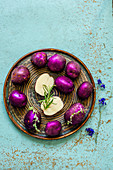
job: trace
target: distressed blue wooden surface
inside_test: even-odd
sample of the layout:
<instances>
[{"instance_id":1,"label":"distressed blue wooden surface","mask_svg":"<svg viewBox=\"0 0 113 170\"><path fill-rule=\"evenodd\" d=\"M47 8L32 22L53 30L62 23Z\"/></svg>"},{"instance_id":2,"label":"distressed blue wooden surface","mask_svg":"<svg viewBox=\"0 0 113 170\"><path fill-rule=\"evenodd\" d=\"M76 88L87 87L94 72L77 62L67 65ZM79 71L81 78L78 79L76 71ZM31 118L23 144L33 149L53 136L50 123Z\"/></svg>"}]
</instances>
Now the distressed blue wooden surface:
<instances>
[{"instance_id":1,"label":"distressed blue wooden surface","mask_svg":"<svg viewBox=\"0 0 113 170\"><path fill-rule=\"evenodd\" d=\"M104 170L113 169L113 102L113 98L110 98L110 90L113 85L113 42L112 19L112 0L83 0L79 1L71 0L56 0L58 1L50 0L17 0L13 1L1 0L0 3L0 169L42 169L40 170L51 169L59 170L66 169L90 169L88 170L96 169L100 169ZM12 122L9 118L5 109L3 101L3 87L5 78L12 65L22 56L31 51L43 48L51 48L49 47L65 50L75 55L83 61L90 70L95 81L100 77L106 85L106 90L101 93L97 93L97 98L94 110L91 117L83 127L76 133L64 139L53 141L45 141L33 138L20 131ZM99 117L98 108L98 96L107 98L110 103L102 115L102 119L98 139L98 144L95 145L94 136L91 138L87 136L86 138L82 139L77 143L75 142L79 139L80 135L84 133L86 127L90 127L96 130Z\"/></svg>"}]
</instances>

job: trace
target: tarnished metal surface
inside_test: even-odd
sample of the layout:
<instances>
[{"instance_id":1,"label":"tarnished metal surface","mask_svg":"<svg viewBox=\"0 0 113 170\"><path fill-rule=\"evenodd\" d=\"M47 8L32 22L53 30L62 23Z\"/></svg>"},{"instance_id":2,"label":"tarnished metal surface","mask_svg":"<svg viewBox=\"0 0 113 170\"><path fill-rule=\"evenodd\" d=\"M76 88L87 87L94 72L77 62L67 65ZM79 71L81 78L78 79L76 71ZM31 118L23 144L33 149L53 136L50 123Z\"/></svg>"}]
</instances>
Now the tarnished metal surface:
<instances>
[{"instance_id":1,"label":"tarnished metal surface","mask_svg":"<svg viewBox=\"0 0 113 170\"><path fill-rule=\"evenodd\" d=\"M30 60L31 56L31 53L24 56L17 61L8 73L4 85L4 102L6 110L10 118L16 126L26 133L34 137L42 139L49 140L60 139L68 136L74 133L78 130L86 123L90 116L94 108L96 96L96 90L93 90L92 94L89 96L87 100L81 100L77 98L76 94L76 90L80 85L83 81L88 81L92 83L94 88L95 88L95 84L92 76L90 72L84 64L79 59L72 55L66 52L60 50L50 49L43 49L40 51L46 52L47 56L52 56L55 52L64 55L64 56L68 63L72 59L76 58L76 62L78 61L81 66L81 72L78 79L72 81L75 83L75 87L73 92L67 95L61 93L55 89L54 90L55 95L57 95L62 99L64 106L62 111L57 113L53 116L48 117L44 115L40 107L40 104L36 102L41 99L39 95L38 96L35 92L34 86L37 79L40 75L46 72L54 78L54 79L59 76L64 75L65 75L65 68L62 72L58 73L55 73L48 70L48 67L46 67L38 69L34 67ZM71 126L67 125L66 124L64 117L65 112L69 109L71 105L75 103L79 102L84 105L84 106L87 111L86 119L80 124L75 126ZM24 118L29 107L31 107L31 106L39 112L40 112L41 116L40 132L32 134L27 132L26 130L24 122ZM30 73L30 80L26 83L23 85L16 86L12 83L10 78L12 70L17 66L15 65L24 65L29 69ZM27 104L25 108L18 108L10 107L10 103L8 102L9 94L16 89L20 90L27 95ZM48 138L44 131L45 131L45 127L47 123L47 122L57 120L61 122L62 126L62 131L59 136L50 138L51 137ZM36 52L32 52L32 54L37 52L35 51Z\"/></svg>"},{"instance_id":2,"label":"tarnished metal surface","mask_svg":"<svg viewBox=\"0 0 113 170\"><path fill-rule=\"evenodd\" d=\"M1 107L0 116L0 169L56 169L54 170L61 169L90 169L100 169L105 170L113 168L113 106L112 108L113 99L111 95L111 87L113 87L113 58L112 54L113 50L112 35L112 1L108 0L84 0L80 1L68 0L44 0L46 1L38 0L25 0L7 1L5 0L0 2L0 15L1 13L0 22L0 74L0 90L1 94L0 99L0 109ZM3 101L3 87L5 78L9 70L16 61L25 54L34 50L45 48L50 48L61 49L72 53L85 63L91 72L95 81L100 77L106 86L105 90L101 92L97 90L97 98L95 108L90 118L82 128L74 134L66 138L54 141L45 141L33 138L22 132L11 122L6 112ZM98 137L98 142L96 146L94 139L95 135L91 138L89 136L82 138L77 142L81 134L84 134L85 128L90 127L96 131L99 117L98 106L98 97L105 97L109 103L106 109L102 114L102 119Z\"/></svg>"}]
</instances>

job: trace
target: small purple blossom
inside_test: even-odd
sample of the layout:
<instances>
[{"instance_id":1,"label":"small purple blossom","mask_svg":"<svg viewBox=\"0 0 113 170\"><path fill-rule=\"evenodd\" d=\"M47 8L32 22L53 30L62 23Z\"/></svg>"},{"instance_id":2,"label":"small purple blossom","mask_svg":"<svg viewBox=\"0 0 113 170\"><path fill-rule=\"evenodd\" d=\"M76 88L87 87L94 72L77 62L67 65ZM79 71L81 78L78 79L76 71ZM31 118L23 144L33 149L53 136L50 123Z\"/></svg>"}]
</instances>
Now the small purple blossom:
<instances>
[{"instance_id":1,"label":"small purple blossom","mask_svg":"<svg viewBox=\"0 0 113 170\"><path fill-rule=\"evenodd\" d=\"M105 89L105 83L104 85L100 79L98 79L97 82L101 89Z\"/></svg>"},{"instance_id":2,"label":"small purple blossom","mask_svg":"<svg viewBox=\"0 0 113 170\"><path fill-rule=\"evenodd\" d=\"M91 136L91 138L94 133L95 133L93 129L91 128L86 128L85 130L87 131L87 135Z\"/></svg>"},{"instance_id":3,"label":"small purple blossom","mask_svg":"<svg viewBox=\"0 0 113 170\"><path fill-rule=\"evenodd\" d=\"M105 84L102 84L100 87L103 89L105 89Z\"/></svg>"},{"instance_id":4,"label":"small purple blossom","mask_svg":"<svg viewBox=\"0 0 113 170\"><path fill-rule=\"evenodd\" d=\"M105 99L106 100L105 98L101 98L99 101L99 106L103 106L106 105Z\"/></svg>"},{"instance_id":5,"label":"small purple blossom","mask_svg":"<svg viewBox=\"0 0 113 170\"><path fill-rule=\"evenodd\" d=\"M97 79L98 85L102 84L102 82L99 78L98 81Z\"/></svg>"}]
</instances>

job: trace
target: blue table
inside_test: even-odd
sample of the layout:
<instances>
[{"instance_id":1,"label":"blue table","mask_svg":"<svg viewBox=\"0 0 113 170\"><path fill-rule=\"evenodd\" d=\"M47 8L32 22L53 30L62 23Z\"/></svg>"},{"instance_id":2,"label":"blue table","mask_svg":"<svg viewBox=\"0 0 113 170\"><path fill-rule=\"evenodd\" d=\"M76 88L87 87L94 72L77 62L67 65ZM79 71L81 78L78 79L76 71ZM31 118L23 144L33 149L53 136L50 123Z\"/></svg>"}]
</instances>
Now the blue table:
<instances>
[{"instance_id":1,"label":"blue table","mask_svg":"<svg viewBox=\"0 0 113 170\"><path fill-rule=\"evenodd\" d=\"M104 170L113 169L113 109L112 105L113 101L111 94L113 83L113 56L112 29L111 25L112 19L112 4L111 0L84 0L80 1L70 0L56 0L58 1L50 0L23 0L9 1L5 0L0 2L0 74L0 110L0 169L42 169L40 170L51 169L59 170L66 169L87 169L91 170L96 169L96 170L100 169ZM102 91L97 91L97 97L94 110L90 118L84 126L79 131L68 137L63 139L51 141L45 141L31 137L19 130L12 122L9 118L4 106L3 97L3 87L6 76L9 70L16 61L25 54L38 49L42 49L43 48L53 48L65 50L75 55L83 61L90 70L96 83L98 78L100 78L106 86L106 89ZM101 124L99 129L98 142L96 146L95 141L95 135L82 138L77 142L81 134L84 134L86 128L92 127L96 132L99 118L98 103L98 99L101 97L105 97L109 103L104 112L103 110Z\"/></svg>"}]
</instances>

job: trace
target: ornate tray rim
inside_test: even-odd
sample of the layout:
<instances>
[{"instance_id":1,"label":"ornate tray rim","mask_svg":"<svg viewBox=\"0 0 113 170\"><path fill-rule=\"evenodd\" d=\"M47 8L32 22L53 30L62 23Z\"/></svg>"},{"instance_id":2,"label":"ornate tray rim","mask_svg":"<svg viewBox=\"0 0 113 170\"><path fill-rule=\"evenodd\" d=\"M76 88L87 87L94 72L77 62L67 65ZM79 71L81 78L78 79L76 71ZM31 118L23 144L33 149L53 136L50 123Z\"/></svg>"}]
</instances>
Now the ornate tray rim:
<instances>
[{"instance_id":1,"label":"ornate tray rim","mask_svg":"<svg viewBox=\"0 0 113 170\"><path fill-rule=\"evenodd\" d=\"M64 138L71 135L72 134L78 131L88 120L91 115L92 112L94 108L96 98L96 94L95 85L93 78L89 70L85 64L78 58L72 54L66 51L58 49L50 48L47 48L43 49L39 49L28 53L23 56L15 62L9 71L6 77L4 84L3 93L3 97L6 110L8 114L8 115L12 121L20 130L29 135L36 138L46 140L54 140ZM22 60L33 54L34 53L39 52L41 51L51 51L51 52L53 51L60 52L64 54L68 55L74 58L84 66L84 68L85 68L92 83L94 88L93 95L93 100L92 105L88 114L86 118L80 126L76 129L64 135L55 137L46 137L40 136L30 133L22 128L14 119L11 114L8 108L8 106L6 96L6 91L8 80L9 77L12 71L17 64Z\"/></svg>"}]
</instances>

